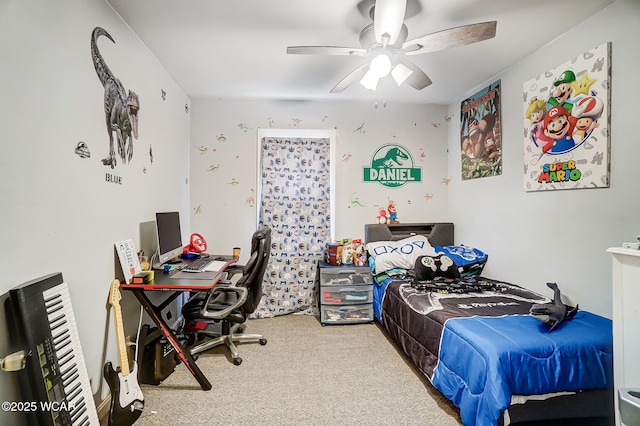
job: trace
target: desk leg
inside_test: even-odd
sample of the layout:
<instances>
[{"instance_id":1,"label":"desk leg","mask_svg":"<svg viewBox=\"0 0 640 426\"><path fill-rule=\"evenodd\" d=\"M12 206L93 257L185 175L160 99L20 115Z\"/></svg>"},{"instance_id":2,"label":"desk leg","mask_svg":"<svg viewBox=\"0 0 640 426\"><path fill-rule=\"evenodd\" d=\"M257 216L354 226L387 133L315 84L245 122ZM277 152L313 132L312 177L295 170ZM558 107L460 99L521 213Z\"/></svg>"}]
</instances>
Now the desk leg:
<instances>
[{"instance_id":1,"label":"desk leg","mask_svg":"<svg viewBox=\"0 0 640 426\"><path fill-rule=\"evenodd\" d=\"M152 304L146 295L143 290L133 290L133 292L145 310L152 318L162 331L164 335L170 342L185 365L201 386L203 390L209 390L213 387L197 365L193 357L188 350L183 347L177 339L173 331L162 318L161 312L156 312L155 305Z\"/></svg>"}]
</instances>

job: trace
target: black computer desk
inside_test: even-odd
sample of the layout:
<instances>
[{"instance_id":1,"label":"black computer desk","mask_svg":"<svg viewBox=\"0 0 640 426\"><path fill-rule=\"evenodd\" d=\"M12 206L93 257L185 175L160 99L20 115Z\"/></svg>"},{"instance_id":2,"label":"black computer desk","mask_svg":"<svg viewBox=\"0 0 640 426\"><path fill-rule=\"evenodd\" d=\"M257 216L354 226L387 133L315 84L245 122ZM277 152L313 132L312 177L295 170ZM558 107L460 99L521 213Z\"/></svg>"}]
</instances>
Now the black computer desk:
<instances>
[{"instance_id":1,"label":"black computer desk","mask_svg":"<svg viewBox=\"0 0 640 426\"><path fill-rule=\"evenodd\" d=\"M194 291L206 291L214 287L221 278L225 270L236 261L230 256L210 255L217 260L223 260L226 264L210 278L206 279L172 278L181 272L179 268L171 270L169 274L165 274L163 270L154 270L154 279L151 283L135 284L122 283L119 288L132 292L171 344L182 361L204 390L210 390L212 386L198 366L190 352L180 342L171 327L166 323L162 317L163 310L182 293ZM167 292L167 298L158 304L153 304L145 292ZM182 275L188 273L182 271Z\"/></svg>"}]
</instances>

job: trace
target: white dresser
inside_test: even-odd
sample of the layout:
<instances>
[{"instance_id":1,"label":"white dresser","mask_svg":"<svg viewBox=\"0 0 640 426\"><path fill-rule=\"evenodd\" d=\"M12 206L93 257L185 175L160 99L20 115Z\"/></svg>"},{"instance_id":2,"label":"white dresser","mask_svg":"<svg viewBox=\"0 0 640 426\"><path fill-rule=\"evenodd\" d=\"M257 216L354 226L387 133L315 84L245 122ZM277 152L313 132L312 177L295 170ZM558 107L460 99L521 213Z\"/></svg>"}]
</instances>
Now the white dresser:
<instances>
[{"instance_id":1,"label":"white dresser","mask_svg":"<svg viewBox=\"0 0 640 426\"><path fill-rule=\"evenodd\" d=\"M613 292L612 296L613 302L613 327L614 349L614 376L616 407L616 424L620 425L620 418L618 408L618 389L623 388L640 388L640 250L615 247L606 250L612 254Z\"/></svg>"}]
</instances>

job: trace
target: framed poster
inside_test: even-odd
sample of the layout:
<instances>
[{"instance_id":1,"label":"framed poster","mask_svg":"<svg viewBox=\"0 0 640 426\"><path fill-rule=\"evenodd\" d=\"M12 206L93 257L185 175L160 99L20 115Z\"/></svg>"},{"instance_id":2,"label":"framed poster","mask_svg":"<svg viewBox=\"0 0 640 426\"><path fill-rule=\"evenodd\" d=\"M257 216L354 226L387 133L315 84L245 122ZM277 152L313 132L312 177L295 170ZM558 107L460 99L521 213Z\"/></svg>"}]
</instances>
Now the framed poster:
<instances>
[{"instance_id":1,"label":"framed poster","mask_svg":"<svg viewBox=\"0 0 640 426\"><path fill-rule=\"evenodd\" d=\"M500 116L500 79L461 103L461 121L460 125L461 149L461 159L462 163L461 176L463 180L500 175L502 171L502 162Z\"/></svg>"},{"instance_id":2,"label":"framed poster","mask_svg":"<svg viewBox=\"0 0 640 426\"><path fill-rule=\"evenodd\" d=\"M585 188L600 188L609 186L609 171L610 143L609 139L610 105L609 91L611 74L610 63L610 43L604 43L524 83L524 191L540 191Z\"/></svg>"}]
</instances>

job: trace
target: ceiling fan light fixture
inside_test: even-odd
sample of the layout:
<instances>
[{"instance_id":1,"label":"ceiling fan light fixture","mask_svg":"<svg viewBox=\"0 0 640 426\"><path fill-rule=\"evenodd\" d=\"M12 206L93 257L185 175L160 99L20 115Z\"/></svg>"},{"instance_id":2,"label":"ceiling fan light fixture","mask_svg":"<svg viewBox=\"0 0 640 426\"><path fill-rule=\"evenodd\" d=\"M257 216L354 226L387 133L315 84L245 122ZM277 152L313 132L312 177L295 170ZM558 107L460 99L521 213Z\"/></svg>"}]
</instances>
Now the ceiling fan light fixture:
<instances>
[{"instance_id":1,"label":"ceiling fan light fixture","mask_svg":"<svg viewBox=\"0 0 640 426\"><path fill-rule=\"evenodd\" d=\"M488 40L496 36L497 21L491 21L464 25L434 32L408 40L408 29L404 22L407 17L407 6L410 0L362 0L357 7L362 11L362 7L370 7L369 15L374 22L367 25L360 31L360 48L333 46L287 46L287 54L338 55L354 55L373 58L370 62L362 64L341 80L331 89L330 93L340 93L350 85L358 81L369 90L376 90L380 80L390 73L398 86L407 85L417 90L421 90L433 83L422 69L406 58L412 55L435 52Z\"/></svg>"},{"instance_id":2,"label":"ceiling fan light fixture","mask_svg":"<svg viewBox=\"0 0 640 426\"><path fill-rule=\"evenodd\" d=\"M370 69L371 70L367 71L360 81L361 85L367 89L370 90L375 91L377 88L378 83L380 79L380 77L374 72Z\"/></svg>"},{"instance_id":3,"label":"ceiling fan light fixture","mask_svg":"<svg viewBox=\"0 0 640 426\"><path fill-rule=\"evenodd\" d=\"M399 63L391 70L391 74L397 85L400 86L413 74L413 70L401 63Z\"/></svg>"},{"instance_id":4,"label":"ceiling fan light fixture","mask_svg":"<svg viewBox=\"0 0 640 426\"><path fill-rule=\"evenodd\" d=\"M383 53L374 57L371 62L370 67L370 72L374 72L376 76L380 78L384 77L390 73L391 69L391 61L388 55Z\"/></svg>"}]
</instances>

